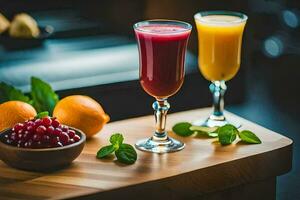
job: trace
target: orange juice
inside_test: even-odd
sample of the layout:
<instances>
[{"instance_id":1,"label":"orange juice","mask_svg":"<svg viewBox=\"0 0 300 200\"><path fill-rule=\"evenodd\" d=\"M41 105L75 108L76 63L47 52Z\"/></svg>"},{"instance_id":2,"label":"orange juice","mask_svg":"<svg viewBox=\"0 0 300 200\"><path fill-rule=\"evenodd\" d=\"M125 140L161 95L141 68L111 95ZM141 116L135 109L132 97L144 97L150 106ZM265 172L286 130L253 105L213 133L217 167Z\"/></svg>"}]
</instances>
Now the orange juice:
<instances>
[{"instance_id":1,"label":"orange juice","mask_svg":"<svg viewBox=\"0 0 300 200\"><path fill-rule=\"evenodd\" d=\"M235 76L239 69L240 65L241 50L242 36L246 21L237 16L223 15L210 15L198 17L196 14L195 19L198 33L199 49L199 67L201 72L206 79L212 81L218 81L222 80L226 81L231 79Z\"/></svg>"}]
</instances>

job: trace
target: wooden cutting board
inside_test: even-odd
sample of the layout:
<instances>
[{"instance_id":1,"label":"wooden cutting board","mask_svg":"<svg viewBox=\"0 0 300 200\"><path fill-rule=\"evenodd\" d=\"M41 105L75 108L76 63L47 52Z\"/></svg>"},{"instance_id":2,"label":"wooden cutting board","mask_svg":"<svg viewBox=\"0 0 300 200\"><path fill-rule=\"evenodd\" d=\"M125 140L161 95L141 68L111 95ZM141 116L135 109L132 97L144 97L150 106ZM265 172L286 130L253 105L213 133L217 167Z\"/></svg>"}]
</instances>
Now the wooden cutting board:
<instances>
[{"instance_id":1,"label":"wooden cutting board","mask_svg":"<svg viewBox=\"0 0 300 200\"><path fill-rule=\"evenodd\" d=\"M274 196L276 180L276 176L286 173L291 169L292 159L292 141L286 137L232 114L226 113L229 118L240 121L243 129L248 129L256 133L262 139L262 144L254 145L246 145L238 141L231 145L221 146L215 139L191 137L178 137L170 132L171 136L186 143L186 148L179 152L164 154L155 154L138 151L138 161L132 165L123 165L113 159L101 160L96 159L95 155L99 148L108 144L108 140L111 134L118 132L124 134L126 143L134 144L139 139L151 136L154 130L154 116L148 116L119 121L110 123L95 137L87 142L83 152L72 165L64 169L50 173L37 173L18 170L8 167L0 160L0 199L61 199L65 198L96 199L115 199L120 197L136 199L151 199L155 198L180 199L191 199L199 197L209 197L206 195L217 193L222 194L235 188L240 188L225 194L233 198L232 193L246 192L247 196L251 196L251 192L247 192L247 188L255 189L255 187L264 188L269 188L269 192ZM211 109L206 108L171 114L168 116L167 127L169 131L176 122L185 121L192 121L209 115Z\"/></svg>"}]
</instances>

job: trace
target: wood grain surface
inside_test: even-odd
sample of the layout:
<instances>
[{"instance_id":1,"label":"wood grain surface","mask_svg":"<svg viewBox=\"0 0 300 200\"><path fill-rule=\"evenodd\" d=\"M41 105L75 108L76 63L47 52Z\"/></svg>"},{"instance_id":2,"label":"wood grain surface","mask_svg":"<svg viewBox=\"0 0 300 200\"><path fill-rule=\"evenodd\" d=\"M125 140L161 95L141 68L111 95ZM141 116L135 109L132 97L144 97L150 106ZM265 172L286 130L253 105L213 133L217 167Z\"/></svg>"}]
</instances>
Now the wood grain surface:
<instances>
[{"instance_id":1,"label":"wood grain surface","mask_svg":"<svg viewBox=\"0 0 300 200\"><path fill-rule=\"evenodd\" d=\"M262 144L254 145L246 145L238 141L231 145L222 146L214 139L191 137L179 137L170 132L170 135L186 143L186 148L179 152L164 154L155 154L138 151L138 161L132 165L124 165L117 162L114 158L103 160L96 159L95 155L99 148L108 144L108 139L112 133L119 132L125 136L125 142L133 144L139 139L151 136L154 129L154 116L148 116L109 123L97 136L87 142L82 154L67 168L49 173L35 173L18 170L8 167L0 160L0 199L64 199L68 198L81 199L115 199L120 196L135 199L151 199L155 198L180 199L192 199L197 197L243 185L273 179L277 176L286 173L291 169L292 159L292 140L232 114L226 113L229 118L240 121L243 129L248 129L256 133L262 139ZM176 122L185 121L191 121L208 116L210 108L199 109L172 114L168 116L167 126L169 131Z\"/></svg>"}]
</instances>

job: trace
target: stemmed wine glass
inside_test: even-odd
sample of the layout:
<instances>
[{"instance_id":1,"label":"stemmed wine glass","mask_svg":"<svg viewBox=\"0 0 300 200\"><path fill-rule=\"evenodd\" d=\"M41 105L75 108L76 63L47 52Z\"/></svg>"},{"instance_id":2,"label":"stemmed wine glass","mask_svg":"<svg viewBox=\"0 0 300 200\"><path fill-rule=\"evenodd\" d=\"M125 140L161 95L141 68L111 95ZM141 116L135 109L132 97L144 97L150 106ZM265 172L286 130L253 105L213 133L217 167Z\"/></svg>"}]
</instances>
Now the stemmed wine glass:
<instances>
[{"instance_id":1,"label":"stemmed wine glass","mask_svg":"<svg viewBox=\"0 0 300 200\"><path fill-rule=\"evenodd\" d=\"M206 11L204 12L199 12L194 16L198 33L199 54L198 61L200 70L202 74L207 80L211 81L209 88L213 95L213 113L206 119L200 119L192 124L196 125L209 127L222 126L229 123L239 127L240 123L233 121L228 121L224 115L224 95L227 88L225 82L233 78L239 70L241 53L242 38L244 29L247 19L246 15L238 12L226 11Z\"/></svg>"},{"instance_id":2,"label":"stemmed wine glass","mask_svg":"<svg viewBox=\"0 0 300 200\"><path fill-rule=\"evenodd\" d=\"M141 150L150 152L161 153L178 151L184 148L185 144L168 136L165 129L167 113L170 107L167 99L178 91L182 85L184 80L184 67L186 50L189 36L191 32L192 26L185 22L169 20L148 20L134 24L134 29L138 45L139 53L139 58L140 68L139 66L140 83L142 88L150 95L157 99L153 104L156 125L156 129L152 137L137 142L135 147Z\"/></svg>"}]
</instances>

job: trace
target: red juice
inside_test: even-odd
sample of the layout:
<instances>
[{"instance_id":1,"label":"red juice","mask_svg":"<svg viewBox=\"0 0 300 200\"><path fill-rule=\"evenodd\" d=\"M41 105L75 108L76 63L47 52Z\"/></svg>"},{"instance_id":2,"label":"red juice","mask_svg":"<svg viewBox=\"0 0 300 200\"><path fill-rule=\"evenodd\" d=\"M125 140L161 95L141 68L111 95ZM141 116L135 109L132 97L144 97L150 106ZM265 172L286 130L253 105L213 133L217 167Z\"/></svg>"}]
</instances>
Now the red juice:
<instances>
[{"instance_id":1,"label":"red juice","mask_svg":"<svg viewBox=\"0 0 300 200\"><path fill-rule=\"evenodd\" d=\"M168 24L150 24L146 25L142 25L134 29L138 43L140 58L140 82L144 90L149 94L157 98L166 98L174 94L179 90L183 83L184 77L184 68L185 56L188 40L192 28L178 25Z\"/></svg>"}]
</instances>

